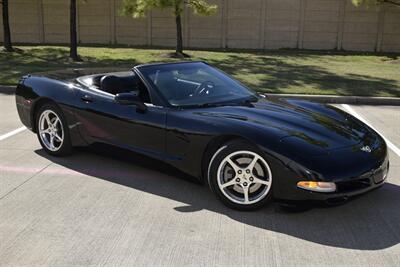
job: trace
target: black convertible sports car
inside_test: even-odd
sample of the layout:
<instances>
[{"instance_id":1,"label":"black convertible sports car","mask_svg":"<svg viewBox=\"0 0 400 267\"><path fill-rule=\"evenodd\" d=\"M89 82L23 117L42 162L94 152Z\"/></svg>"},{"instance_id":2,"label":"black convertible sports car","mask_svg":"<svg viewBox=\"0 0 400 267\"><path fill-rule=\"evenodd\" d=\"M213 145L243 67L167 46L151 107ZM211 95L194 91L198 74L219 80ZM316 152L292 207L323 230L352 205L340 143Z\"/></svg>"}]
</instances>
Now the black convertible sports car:
<instances>
[{"instance_id":1,"label":"black convertible sports car","mask_svg":"<svg viewBox=\"0 0 400 267\"><path fill-rule=\"evenodd\" d=\"M387 175L389 166L387 147L383 139L373 130L352 116L332 106L298 100L274 99L259 95L216 69L203 62L180 62L176 63L148 64L136 66L129 72L110 73L85 76L66 81L28 75L22 78L16 90L16 102L21 122L37 134L43 149L51 155L64 156L71 152L73 146L82 146L100 142L128 149L166 162L208 184L217 197L228 206L244 210L260 207L272 198L283 200L321 200L333 203L341 202L351 196L366 192L382 185Z\"/></svg>"}]
</instances>

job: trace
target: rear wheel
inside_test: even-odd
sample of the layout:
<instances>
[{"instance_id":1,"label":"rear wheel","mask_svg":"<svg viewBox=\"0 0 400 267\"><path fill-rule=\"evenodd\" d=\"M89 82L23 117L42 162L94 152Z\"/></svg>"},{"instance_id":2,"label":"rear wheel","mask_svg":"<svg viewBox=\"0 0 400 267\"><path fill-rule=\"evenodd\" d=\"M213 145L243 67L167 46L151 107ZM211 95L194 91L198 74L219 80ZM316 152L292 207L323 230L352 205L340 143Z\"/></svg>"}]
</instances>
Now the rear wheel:
<instances>
[{"instance_id":1,"label":"rear wheel","mask_svg":"<svg viewBox=\"0 0 400 267\"><path fill-rule=\"evenodd\" d=\"M37 135L40 143L44 150L48 153L55 156L64 156L70 154L72 150L69 133L66 121L61 111L55 104L47 103L40 107L36 116L36 125Z\"/></svg>"},{"instance_id":2,"label":"rear wheel","mask_svg":"<svg viewBox=\"0 0 400 267\"><path fill-rule=\"evenodd\" d=\"M208 175L209 185L218 198L225 204L230 207L241 210L252 210L262 207L271 198L272 178L271 169L259 150L255 147L245 142L238 140L229 143L221 147L214 155L210 162Z\"/></svg>"}]
</instances>

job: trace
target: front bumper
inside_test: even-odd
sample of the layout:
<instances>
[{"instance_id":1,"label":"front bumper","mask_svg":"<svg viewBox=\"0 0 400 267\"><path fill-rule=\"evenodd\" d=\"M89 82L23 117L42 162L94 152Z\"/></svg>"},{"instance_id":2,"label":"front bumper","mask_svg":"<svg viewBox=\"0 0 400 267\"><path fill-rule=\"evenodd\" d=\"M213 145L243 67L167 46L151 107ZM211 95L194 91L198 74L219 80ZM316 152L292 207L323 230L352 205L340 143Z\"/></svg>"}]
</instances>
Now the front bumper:
<instances>
[{"instance_id":1,"label":"front bumper","mask_svg":"<svg viewBox=\"0 0 400 267\"><path fill-rule=\"evenodd\" d=\"M380 187L385 183L386 179L378 183L373 182L369 183L365 179L357 180L346 182L341 183L343 187L348 188L353 188L351 189L339 189L340 186L338 186L338 190L336 192L328 193L324 193L314 192L302 190L302 196L302 200L324 201L328 203L337 203L342 202L352 197L363 194Z\"/></svg>"},{"instance_id":2,"label":"front bumper","mask_svg":"<svg viewBox=\"0 0 400 267\"><path fill-rule=\"evenodd\" d=\"M296 180L290 181L290 185L286 184L285 190L275 195L275 199L285 202L298 201L322 201L333 204L342 202L352 197L366 193L382 186L386 181L389 170L389 162L387 158L381 166L373 170L367 172L360 176L351 178L338 180L334 181L336 185L336 191L327 193L311 191L297 187L296 184Z\"/></svg>"}]
</instances>

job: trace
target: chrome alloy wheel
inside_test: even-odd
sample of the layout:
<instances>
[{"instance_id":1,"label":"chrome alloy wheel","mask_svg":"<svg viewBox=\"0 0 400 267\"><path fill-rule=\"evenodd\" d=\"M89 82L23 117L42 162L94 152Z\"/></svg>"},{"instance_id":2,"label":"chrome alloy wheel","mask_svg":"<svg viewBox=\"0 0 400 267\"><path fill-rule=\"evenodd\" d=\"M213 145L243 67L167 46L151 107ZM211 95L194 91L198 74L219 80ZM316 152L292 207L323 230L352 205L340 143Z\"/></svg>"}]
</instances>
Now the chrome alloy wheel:
<instances>
[{"instance_id":1,"label":"chrome alloy wheel","mask_svg":"<svg viewBox=\"0 0 400 267\"><path fill-rule=\"evenodd\" d=\"M39 135L42 142L48 150L53 151L53 152L58 151L61 147L63 143L64 139L64 134L62 122L57 114L51 110L46 110L40 114L38 126L39 126Z\"/></svg>"},{"instance_id":2,"label":"chrome alloy wheel","mask_svg":"<svg viewBox=\"0 0 400 267\"><path fill-rule=\"evenodd\" d=\"M217 177L219 189L232 202L246 205L256 203L265 198L270 190L272 183L272 175L269 166L265 160L256 153L249 151L236 151L225 157L221 162L218 168Z\"/></svg>"}]
</instances>

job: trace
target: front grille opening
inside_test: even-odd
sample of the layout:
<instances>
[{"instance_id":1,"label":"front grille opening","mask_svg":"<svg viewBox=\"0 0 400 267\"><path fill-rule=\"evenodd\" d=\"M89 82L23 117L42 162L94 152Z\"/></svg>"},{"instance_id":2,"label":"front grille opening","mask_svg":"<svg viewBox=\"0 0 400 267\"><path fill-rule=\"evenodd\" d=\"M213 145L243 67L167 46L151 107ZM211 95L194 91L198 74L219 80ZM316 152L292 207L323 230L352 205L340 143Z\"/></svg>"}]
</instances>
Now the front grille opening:
<instances>
[{"instance_id":1,"label":"front grille opening","mask_svg":"<svg viewBox=\"0 0 400 267\"><path fill-rule=\"evenodd\" d=\"M371 186L371 182L369 178L363 178L365 179L351 180L353 181L338 182L336 183L338 192L349 192L366 188L370 186Z\"/></svg>"}]
</instances>

